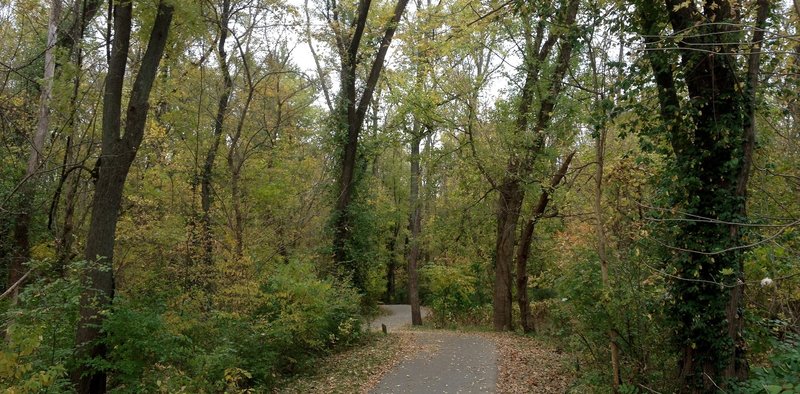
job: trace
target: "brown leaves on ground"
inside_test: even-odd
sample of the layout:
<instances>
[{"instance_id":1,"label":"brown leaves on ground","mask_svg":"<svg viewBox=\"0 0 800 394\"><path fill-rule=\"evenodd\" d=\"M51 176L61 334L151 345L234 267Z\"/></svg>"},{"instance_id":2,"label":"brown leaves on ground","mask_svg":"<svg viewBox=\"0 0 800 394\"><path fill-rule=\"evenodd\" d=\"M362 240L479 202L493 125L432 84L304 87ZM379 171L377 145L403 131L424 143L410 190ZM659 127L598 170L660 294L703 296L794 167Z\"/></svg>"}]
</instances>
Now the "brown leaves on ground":
<instances>
[{"instance_id":1,"label":"brown leaves on ground","mask_svg":"<svg viewBox=\"0 0 800 394\"><path fill-rule=\"evenodd\" d=\"M366 393L379 382L383 375L396 366L402 359L406 355L414 350L414 340L411 334L402 332L386 335L377 334L366 345L357 347L341 353L333 355L321 360L313 375L296 377L274 392L287 394L326 393Z\"/></svg>"},{"instance_id":2,"label":"brown leaves on ground","mask_svg":"<svg viewBox=\"0 0 800 394\"><path fill-rule=\"evenodd\" d=\"M378 384L384 375L398 365L402 360L420 352L429 353L436 350L422 345L415 338L415 331L401 331L387 335L376 334L367 344L322 359L312 375L300 376L284 383L275 393L295 394L304 393L366 393ZM539 340L510 333L481 333L497 346L497 393L564 393L572 384L574 377L569 367L569 355L561 352Z\"/></svg>"},{"instance_id":3,"label":"brown leaves on ground","mask_svg":"<svg viewBox=\"0 0 800 394\"><path fill-rule=\"evenodd\" d=\"M568 367L569 356L535 339L509 333L492 333L486 334L497 346L498 365L497 388L497 393L565 393L575 378Z\"/></svg>"}]
</instances>

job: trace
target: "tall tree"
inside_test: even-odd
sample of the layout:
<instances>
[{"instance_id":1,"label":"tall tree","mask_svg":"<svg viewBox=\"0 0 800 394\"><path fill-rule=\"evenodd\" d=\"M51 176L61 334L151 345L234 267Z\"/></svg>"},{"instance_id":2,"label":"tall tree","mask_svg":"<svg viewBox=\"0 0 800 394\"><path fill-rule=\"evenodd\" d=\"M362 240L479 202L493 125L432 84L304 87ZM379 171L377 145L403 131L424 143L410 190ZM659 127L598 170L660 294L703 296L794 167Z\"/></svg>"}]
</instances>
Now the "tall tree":
<instances>
[{"instance_id":1,"label":"tall tree","mask_svg":"<svg viewBox=\"0 0 800 394\"><path fill-rule=\"evenodd\" d=\"M546 131L550 124L555 106L563 87L562 81L570 66L574 41L571 32L577 16L580 0L563 1L556 23L560 26L546 26L547 11L539 11L540 17L535 26L527 19L523 21L525 28L525 46L523 55L524 81L517 106L514 135L524 141L525 151L510 154L503 179L497 184L499 196L496 208L497 230L495 253L495 274L493 290L493 325L495 330L510 330L512 326L512 266L516 241L517 226L525 194L523 183L531 174L534 164L544 148ZM542 73L555 45L559 46L550 75ZM525 10L523 18L531 18L531 10ZM543 85L547 89L540 94ZM538 101L538 112L534 109Z\"/></svg>"},{"instance_id":2,"label":"tall tree","mask_svg":"<svg viewBox=\"0 0 800 394\"><path fill-rule=\"evenodd\" d=\"M160 61L163 55L173 15L173 6L165 0L160 0L145 52L132 86L124 120L124 135L122 131L122 100L130 43L133 5L131 1L115 1L111 3L113 10L113 39L105 83L103 103L101 152L96 165L96 183L85 253L86 260L93 263L85 273L82 281L85 287L80 300L80 318L76 336L76 343L80 362L73 372L73 380L79 393L100 393L106 391L106 372L95 367L91 359L105 357L107 350L103 342L101 327L104 317L114 297L114 279L113 260L116 229L125 181L143 138L149 107L149 97Z\"/></svg>"},{"instance_id":3,"label":"tall tree","mask_svg":"<svg viewBox=\"0 0 800 394\"><path fill-rule=\"evenodd\" d=\"M68 261L75 257L73 249L75 224L75 215L78 190L81 180L78 171L84 165L78 158L79 145L76 141L83 125L79 120L79 102L83 71L83 43L87 27L99 10L102 4L102 0L74 0L72 11L73 20L69 29L63 32L58 44L69 49L70 61L75 70L72 80L72 86L67 114L68 118L65 128L69 130L66 139L63 166L60 180L51 204L49 228L57 221L58 208L61 198L63 186L67 186L64 195L64 208L63 221L56 231L55 245L56 249L57 267L62 270Z\"/></svg>"},{"instance_id":4,"label":"tall tree","mask_svg":"<svg viewBox=\"0 0 800 394\"><path fill-rule=\"evenodd\" d=\"M419 290L419 279L418 266L420 255L421 218L422 210L420 195L421 174L420 165L420 143L423 136L419 121L414 120L414 129L411 133L410 150L410 171L409 218L409 249L407 253L408 264L407 268L409 300L412 312L412 325L422 325L422 320L420 307Z\"/></svg>"},{"instance_id":5,"label":"tall tree","mask_svg":"<svg viewBox=\"0 0 800 394\"><path fill-rule=\"evenodd\" d=\"M333 249L335 262L341 274L351 275L354 286L363 291L366 285L365 271L359 266L358 256L352 254L353 214L350 210L357 184L356 172L359 138L367 110L371 102L380 75L383 68L386 55L398 25L409 0L398 0L395 6L390 20L384 30L360 95L358 94L357 83L358 66L363 57L361 50L361 42L365 32L371 0L359 0L354 18L349 23L349 28L345 28L347 21L340 20L343 11L336 1L331 1L328 16L329 22L334 30L336 45L340 59L340 91L333 116L341 146L338 183L333 222L334 230Z\"/></svg>"},{"instance_id":6,"label":"tall tree","mask_svg":"<svg viewBox=\"0 0 800 394\"><path fill-rule=\"evenodd\" d=\"M760 69L760 55L769 5L767 0L757 1L756 28L749 44L740 27L746 15L739 4L732 1L706 1L701 4L691 1L667 0L660 5L655 2L640 2L637 6L640 30L646 45L647 55L657 87L662 125L659 129L672 147L672 155L663 187L669 189L669 208L681 213L684 218L672 227L673 245L667 245L669 261L675 273L670 287L673 298L672 315L675 322L676 342L681 351L680 373L683 390L687 392L715 392L725 378L744 378L748 372L742 329L743 317L743 260L741 250L744 243L740 224L746 223L747 186L755 140L755 97ZM678 67L672 66L673 53L666 51L659 40L668 24L675 36L680 63ZM737 55L748 44L747 72L740 76Z\"/></svg>"}]
</instances>

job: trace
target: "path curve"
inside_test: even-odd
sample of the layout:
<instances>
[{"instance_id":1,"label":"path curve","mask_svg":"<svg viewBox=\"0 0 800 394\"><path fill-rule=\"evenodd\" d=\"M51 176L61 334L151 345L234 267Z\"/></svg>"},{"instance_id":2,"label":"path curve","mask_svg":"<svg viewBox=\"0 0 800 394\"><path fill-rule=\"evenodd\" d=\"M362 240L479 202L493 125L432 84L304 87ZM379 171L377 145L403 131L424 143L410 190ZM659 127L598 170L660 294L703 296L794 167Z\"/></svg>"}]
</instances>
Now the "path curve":
<instances>
[{"instance_id":1,"label":"path curve","mask_svg":"<svg viewBox=\"0 0 800 394\"><path fill-rule=\"evenodd\" d=\"M409 331L414 337L421 349L408 356L397 366L385 375L371 393L490 393L495 391L497 376L497 350L494 343L480 335L442 331ZM390 332L401 330L411 323L410 305L385 305L381 308L392 314L379 317L369 327L380 330L381 324L385 324Z\"/></svg>"}]
</instances>

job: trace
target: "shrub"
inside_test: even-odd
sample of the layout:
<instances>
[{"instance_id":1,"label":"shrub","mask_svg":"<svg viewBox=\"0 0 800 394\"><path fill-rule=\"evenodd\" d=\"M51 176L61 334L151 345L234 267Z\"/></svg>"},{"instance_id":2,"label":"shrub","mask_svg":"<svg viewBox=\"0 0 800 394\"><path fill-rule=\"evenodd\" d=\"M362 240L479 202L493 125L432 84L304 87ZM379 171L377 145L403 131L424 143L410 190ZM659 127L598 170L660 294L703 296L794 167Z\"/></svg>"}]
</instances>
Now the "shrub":
<instances>
[{"instance_id":1,"label":"shrub","mask_svg":"<svg viewBox=\"0 0 800 394\"><path fill-rule=\"evenodd\" d=\"M265 298L264 304L258 309L255 316L257 329L263 338L278 355L277 362L280 369L291 370L309 359L334 347L353 344L361 337L361 322L359 316L360 299L355 290L341 283L317 278L310 264L281 265L273 274L262 288Z\"/></svg>"},{"instance_id":2,"label":"shrub","mask_svg":"<svg viewBox=\"0 0 800 394\"><path fill-rule=\"evenodd\" d=\"M490 305L482 305L476 286L477 278L460 267L428 264L421 271L422 284L425 304L431 308L431 319L434 325L438 327L465 324L478 325L487 322L491 312Z\"/></svg>"},{"instance_id":3,"label":"shrub","mask_svg":"<svg viewBox=\"0 0 800 394\"><path fill-rule=\"evenodd\" d=\"M262 286L256 300L258 305L252 314L243 314L235 312L215 312L207 322L198 321L187 330L195 345L203 348L193 351L197 355L186 365L194 385L192 391L229 391L244 390L254 387L270 387L282 376L303 371L317 358L339 347L351 345L361 339L360 299L355 290L334 280L317 278L311 264L293 262L276 268Z\"/></svg>"},{"instance_id":4,"label":"shrub","mask_svg":"<svg viewBox=\"0 0 800 394\"><path fill-rule=\"evenodd\" d=\"M352 288L334 280L318 278L309 263L292 263L279 266L252 296L253 309L220 311L197 309L193 303L167 303L158 297L139 297L129 294L117 295L103 322L104 341L109 354L105 360L92 360L94 366L108 372L111 392L245 392L253 388L268 389L282 376L304 370L317 358L337 348L354 344L363 337L359 313L360 297ZM71 388L67 373L73 365L75 328L78 320L78 306L81 290L79 272L86 263L75 263L63 278L41 278L28 285L20 295L16 304L3 313L8 334L0 349L0 392L69 392Z\"/></svg>"},{"instance_id":5,"label":"shrub","mask_svg":"<svg viewBox=\"0 0 800 394\"><path fill-rule=\"evenodd\" d=\"M3 326L8 334L0 347L0 388L5 392L37 392L41 391L56 392L67 391L69 383L66 375L73 352L75 328L78 316L78 301L81 288L76 271L86 264L75 263L66 268L66 276L58 278L39 277L27 285L19 295L16 304L8 308L3 314ZM53 272L49 262L32 261L29 265L37 272Z\"/></svg>"},{"instance_id":6,"label":"shrub","mask_svg":"<svg viewBox=\"0 0 800 394\"><path fill-rule=\"evenodd\" d=\"M753 368L751 372L751 379L739 386L737 391L744 393L762 393L773 394L782 393L786 394L795 393L800 393L800 336L796 335L788 335L785 341L773 341L773 350L768 365L760 367Z\"/></svg>"},{"instance_id":7,"label":"shrub","mask_svg":"<svg viewBox=\"0 0 800 394\"><path fill-rule=\"evenodd\" d=\"M124 297L118 296L114 301L112 311L103 322L104 339L109 353L106 367L110 377L110 385L117 392L152 392L158 390L160 374L161 366L178 364L190 355L190 349L187 340L184 336L174 333L166 327L161 311L155 308L138 305Z\"/></svg>"}]
</instances>

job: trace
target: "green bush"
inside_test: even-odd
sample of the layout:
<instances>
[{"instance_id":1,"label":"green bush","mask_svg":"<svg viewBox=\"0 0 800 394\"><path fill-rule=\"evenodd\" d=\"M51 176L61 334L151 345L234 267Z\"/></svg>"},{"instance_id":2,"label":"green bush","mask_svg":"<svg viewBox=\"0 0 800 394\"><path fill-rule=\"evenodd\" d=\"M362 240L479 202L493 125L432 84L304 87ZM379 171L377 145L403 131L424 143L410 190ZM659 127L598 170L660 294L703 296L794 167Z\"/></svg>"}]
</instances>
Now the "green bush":
<instances>
[{"instance_id":1,"label":"green bush","mask_svg":"<svg viewBox=\"0 0 800 394\"><path fill-rule=\"evenodd\" d=\"M281 376L305 371L315 359L337 348L354 344L361 339L360 299L355 290L336 281L317 277L311 264L295 262L276 268L261 287L255 312L249 315L230 312L215 312L207 322L195 320L187 333L196 348L193 359L172 373L174 382L178 370L191 376L191 391L233 391L255 387L271 387Z\"/></svg>"},{"instance_id":2,"label":"green bush","mask_svg":"<svg viewBox=\"0 0 800 394\"><path fill-rule=\"evenodd\" d=\"M772 354L769 360L769 365L753 368L751 372L751 378L737 388L737 392L746 393L762 393L773 394L782 393L787 394L800 393L800 335L788 335L784 341L774 341Z\"/></svg>"},{"instance_id":3,"label":"green bush","mask_svg":"<svg viewBox=\"0 0 800 394\"><path fill-rule=\"evenodd\" d=\"M353 344L361 337L361 321L359 317L360 298L354 289L337 282L317 278L310 264L294 264L279 267L262 288L265 298L264 304L256 311L255 326L263 338L277 354L277 366L281 369L290 371L307 360L334 347Z\"/></svg>"},{"instance_id":4,"label":"green bush","mask_svg":"<svg viewBox=\"0 0 800 394\"><path fill-rule=\"evenodd\" d=\"M436 327L447 327L461 324L478 325L486 323L491 312L490 305L485 305L480 302L480 295L476 286L478 279L463 268L459 267L429 264L421 270L423 300L431 309L431 320Z\"/></svg>"},{"instance_id":5,"label":"green bush","mask_svg":"<svg viewBox=\"0 0 800 394\"><path fill-rule=\"evenodd\" d=\"M56 392L68 391L69 383L66 374L70 364L73 352L76 322L78 318L78 301L81 288L76 271L83 267L85 263L74 263L68 267L64 278L55 278L39 277L29 283L19 295L16 303L3 312L3 326L8 334L0 347L0 388L4 392L37 392L41 391ZM29 266L36 272L53 272L49 262L32 261Z\"/></svg>"},{"instance_id":6,"label":"green bush","mask_svg":"<svg viewBox=\"0 0 800 394\"><path fill-rule=\"evenodd\" d=\"M613 265L610 271L610 286L606 289L602 284L599 262L591 252L587 250L555 284L560 300L548 304L548 312L552 321L560 323L552 331L566 348L580 354L580 371L578 382L585 391L604 392L610 389L611 378L609 336L610 330L616 332L620 359L620 373L624 382L634 388L642 385L661 392L672 392L673 374L677 363L671 346L665 346L664 339L669 337L662 311L666 296L663 279L644 266L643 262L654 265L643 256L631 255L629 259Z\"/></svg>"},{"instance_id":7,"label":"green bush","mask_svg":"<svg viewBox=\"0 0 800 394\"><path fill-rule=\"evenodd\" d=\"M153 392L159 386L158 371L162 366L177 364L191 355L187 339L183 336L173 332L166 327L161 311L152 307L139 306L124 297L115 297L112 311L103 322L104 339L108 350L107 367L110 378L110 386L117 392Z\"/></svg>"}]
</instances>

